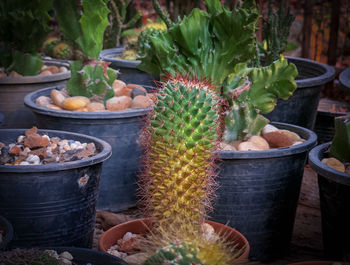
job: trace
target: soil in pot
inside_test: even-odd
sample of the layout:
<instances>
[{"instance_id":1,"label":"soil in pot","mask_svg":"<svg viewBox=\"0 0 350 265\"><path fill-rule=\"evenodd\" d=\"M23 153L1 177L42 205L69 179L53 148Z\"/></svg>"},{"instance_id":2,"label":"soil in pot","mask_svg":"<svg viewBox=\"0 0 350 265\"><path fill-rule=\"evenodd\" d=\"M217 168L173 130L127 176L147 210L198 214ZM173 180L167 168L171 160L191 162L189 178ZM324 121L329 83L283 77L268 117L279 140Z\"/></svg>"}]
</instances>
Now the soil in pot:
<instances>
[{"instance_id":1,"label":"soil in pot","mask_svg":"<svg viewBox=\"0 0 350 265\"><path fill-rule=\"evenodd\" d=\"M331 143L325 143L313 148L309 154L309 162L312 169L316 171L318 175L318 182L320 195L320 199L322 223L322 228L324 251L327 258L338 260L350 261L350 246L348 242L350 235L349 223L350 221L349 207L350 203L350 174L332 168L321 162L325 158L327 158L327 150L330 144Z\"/></svg>"},{"instance_id":2,"label":"soil in pot","mask_svg":"<svg viewBox=\"0 0 350 265\"><path fill-rule=\"evenodd\" d=\"M102 50L100 56L101 60L112 63L108 66L116 70L120 70L118 75L121 80L127 83L135 83L150 86L154 86L154 81L159 80L159 76L155 76L140 70L136 67L141 63L137 60L124 60L115 58L121 56L125 48L115 48L111 49Z\"/></svg>"},{"instance_id":3,"label":"soil in pot","mask_svg":"<svg viewBox=\"0 0 350 265\"><path fill-rule=\"evenodd\" d=\"M301 58L285 57L289 60L287 61L295 64L299 73L296 79L297 89L291 97L287 100L278 100L275 108L272 112L265 115L269 120L276 122L282 122L296 125L310 129L313 129L316 117L319 100L321 91L325 84L334 79L335 71L333 67L310 60Z\"/></svg>"},{"instance_id":4,"label":"soil in pot","mask_svg":"<svg viewBox=\"0 0 350 265\"><path fill-rule=\"evenodd\" d=\"M111 148L109 144L96 138L85 135L61 131L39 130L38 135L46 134L51 139L56 137L82 143L94 143L98 153L87 158L63 163L39 164L31 163L27 165L0 165L0 214L4 216L13 224L15 236L11 244L14 247L47 246L53 246L57 245L91 247L93 238L99 182L101 175L102 162L111 155ZM1 129L0 134L0 139L6 146L17 141L18 137L25 135L25 131L20 129ZM36 146L33 152L42 147ZM47 142L47 137L43 137Z\"/></svg>"},{"instance_id":5,"label":"soil in pot","mask_svg":"<svg viewBox=\"0 0 350 265\"><path fill-rule=\"evenodd\" d=\"M149 230L152 225L150 219L145 218L131 221L113 227L104 233L100 239L99 244L99 248L101 251L123 256L120 251L133 251L133 247L137 246L135 243L142 237L147 236ZM247 261L249 250L249 244L244 236L234 229L225 225L210 221L205 222L213 227L216 234L227 236L228 240L236 245L236 249L240 252L239 256L235 259L236 265ZM124 259L128 262L132 263L134 261L138 264L147 258L144 253L138 252L128 256L124 255ZM119 243L119 246L115 246ZM116 250L116 248L120 250Z\"/></svg>"},{"instance_id":6,"label":"soil in pot","mask_svg":"<svg viewBox=\"0 0 350 265\"><path fill-rule=\"evenodd\" d=\"M65 128L65 130L88 134L102 139L111 144L113 151L112 158L103 165L103 173L101 181L99 198L98 203L98 208L103 210L115 212L124 210L136 204L137 175L141 164L141 152L138 142L139 134L145 123L147 115L151 108L132 108L116 111L70 111L53 109L41 106L35 103L38 99L43 97L50 100L50 95L53 90L59 90L62 88L52 87L34 92L26 96L25 103L35 114L37 118L39 126L50 129L58 129ZM119 92L120 83L122 88L121 92L133 93L138 91L145 92L137 86L135 90L125 87L122 82L116 81L115 92ZM150 101L152 88L146 87L147 91L147 102ZM128 96L122 95L114 98L129 98L129 104L132 100ZM145 98L145 96L135 96L134 100L138 97Z\"/></svg>"},{"instance_id":7,"label":"soil in pot","mask_svg":"<svg viewBox=\"0 0 350 265\"><path fill-rule=\"evenodd\" d=\"M216 192L218 198L214 206L214 211L211 215L213 220L222 223L227 223L241 232L246 236L251 245L250 259L264 261L272 260L285 255L288 250L292 233L296 209L307 153L316 143L317 136L310 130L289 124L273 123L277 128L292 131L306 141L295 145L267 150L242 151L238 152L225 150L218 152L220 170L217 181L220 186Z\"/></svg>"},{"instance_id":8,"label":"soil in pot","mask_svg":"<svg viewBox=\"0 0 350 265\"><path fill-rule=\"evenodd\" d=\"M66 71L62 69L69 69L69 65L55 61L44 61L45 67L41 73L41 75L33 76L18 76L13 74L9 77L5 76L0 77L0 112L2 112L5 118L2 128L30 128L36 124L35 116L23 104L24 97L29 93L48 86L65 84L70 77L70 71Z\"/></svg>"}]
</instances>

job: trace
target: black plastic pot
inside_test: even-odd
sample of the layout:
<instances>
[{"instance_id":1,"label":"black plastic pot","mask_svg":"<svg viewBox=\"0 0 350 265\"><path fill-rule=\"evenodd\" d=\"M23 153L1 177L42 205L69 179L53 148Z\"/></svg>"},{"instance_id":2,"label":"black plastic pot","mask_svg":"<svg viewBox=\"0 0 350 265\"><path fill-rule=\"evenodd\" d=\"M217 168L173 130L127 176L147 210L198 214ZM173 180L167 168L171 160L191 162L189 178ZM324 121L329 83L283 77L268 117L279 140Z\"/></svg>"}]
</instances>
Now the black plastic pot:
<instances>
[{"instance_id":1,"label":"black plastic pot","mask_svg":"<svg viewBox=\"0 0 350 265\"><path fill-rule=\"evenodd\" d=\"M317 171L318 177L318 182L320 195L320 199L322 222L323 244L326 257L336 260L341 260L350 261L350 245L349 241L350 235L350 214L349 210L350 206L350 175L333 169L323 164L321 161L325 156L325 152L331 143L325 143L312 149L309 154L309 163L313 170Z\"/></svg>"},{"instance_id":2,"label":"black plastic pot","mask_svg":"<svg viewBox=\"0 0 350 265\"><path fill-rule=\"evenodd\" d=\"M13 228L11 224L5 217L1 216L0 217L0 230L3 231L2 237L2 241L0 241L0 251L6 249L9 243L13 238Z\"/></svg>"},{"instance_id":3,"label":"black plastic pot","mask_svg":"<svg viewBox=\"0 0 350 265\"><path fill-rule=\"evenodd\" d=\"M11 166L13 165L0 165L0 214L4 216L12 223L16 235L10 246L19 247L44 246L68 246L91 247L93 238L98 190L101 174L102 164L111 154L111 146L106 142L90 136L60 131L39 130L40 133L47 132L50 137L58 137L62 139L75 140L85 143L93 142L100 153L90 158L58 164ZM24 135L25 130L19 129L0 129L0 141L6 144L14 143L19 135Z\"/></svg>"},{"instance_id":4,"label":"black plastic pot","mask_svg":"<svg viewBox=\"0 0 350 265\"><path fill-rule=\"evenodd\" d=\"M324 99L321 99L319 105L316 118L314 129L313 131L317 134L318 138L318 144L319 144L331 141L333 138L335 133L334 124L334 118L337 117L347 115L345 113L350 111L350 103ZM341 112L336 111L340 107L342 108L347 112ZM330 110L334 107L335 111Z\"/></svg>"},{"instance_id":5,"label":"black plastic pot","mask_svg":"<svg viewBox=\"0 0 350 265\"><path fill-rule=\"evenodd\" d=\"M68 72L44 76L39 75L35 76L15 77L16 78L8 77L4 77L0 79L0 111L5 115L4 123L1 128L29 128L36 124L35 115L25 107L23 101L25 96L32 91L51 86L65 84L71 75L69 70ZM55 61L49 60L48 61L44 60L45 65L66 66L68 69L69 65Z\"/></svg>"},{"instance_id":6,"label":"black plastic pot","mask_svg":"<svg viewBox=\"0 0 350 265\"><path fill-rule=\"evenodd\" d=\"M137 60L128 60L116 59L115 57L121 56L125 48L114 48L110 49L102 50L100 54L100 59L107 62L112 63L108 66L114 69L119 70L118 79L123 81L128 84L132 83L133 84L138 84L142 85L155 86L154 80L159 80L159 76L155 76L140 70L137 67L141 62Z\"/></svg>"},{"instance_id":7,"label":"black plastic pot","mask_svg":"<svg viewBox=\"0 0 350 265\"><path fill-rule=\"evenodd\" d=\"M4 116L1 112L0 114L0 127L3 123L4 119Z\"/></svg>"},{"instance_id":8,"label":"black plastic pot","mask_svg":"<svg viewBox=\"0 0 350 265\"><path fill-rule=\"evenodd\" d=\"M339 76L339 82L341 86L340 86L343 90L344 92L349 93L350 93L350 68L346 68Z\"/></svg>"},{"instance_id":9,"label":"black plastic pot","mask_svg":"<svg viewBox=\"0 0 350 265\"><path fill-rule=\"evenodd\" d=\"M216 192L218 199L214 205L213 220L222 223L226 223L246 236L251 246L250 259L264 261L272 260L284 256L288 250L293 228L294 220L307 153L315 144L317 139L316 134L307 129L292 125L280 123L272 123L277 127L295 132L303 138L305 142L291 147L257 151L247 151L243 152L231 151L220 151L218 155L220 159L220 172L217 180L220 186Z\"/></svg>"},{"instance_id":10,"label":"black plastic pot","mask_svg":"<svg viewBox=\"0 0 350 265\"><path fill-rule=\"evenodd\" d=\"M103 112L83 112L59 111L41 107L35 104L35 99L42 95L49 96L51 90L58 87L52 87L40 90L31 93L25 97L25 105L31 109L35 114L40 128L57 129L63 128L68 131L83 133L103 139L112 146L113 153L111 159L103 164L103 173L101 181L98 208L103 210L117 212L136 205L137 176L140 165L140 159L141 155L139 147L137 143L140 131L145 123L147 113L152 108L142 109L133 109L121 111Z\"/></svg>"},{"instance_id":11,"label":"black plastic pot","mask_svg":"<svg viewBox=\"0 0 350 265\"><path fill-rule=\"evenodd\" d=\"M298 70L298 76L296 80L297 89L291 97L287 100L278 100L275 108L272 112L265 115L271 121L287 123L296 125L310 129L313 129L314 124L316 117L318 104L320 97L320 93L324 85L328 82L334 79L335 71L333 67L311 60L300 58L285 57L289 60L288 61L295 64Z\"/></svg>"}]
</instances>

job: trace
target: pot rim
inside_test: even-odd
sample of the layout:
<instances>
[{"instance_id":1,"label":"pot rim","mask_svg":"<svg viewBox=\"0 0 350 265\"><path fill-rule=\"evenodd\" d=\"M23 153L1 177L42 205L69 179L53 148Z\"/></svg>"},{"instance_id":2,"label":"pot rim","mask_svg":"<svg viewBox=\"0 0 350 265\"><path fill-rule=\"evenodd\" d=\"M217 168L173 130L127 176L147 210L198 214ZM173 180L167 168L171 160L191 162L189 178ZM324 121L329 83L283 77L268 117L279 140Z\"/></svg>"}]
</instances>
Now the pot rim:
<instances>
[{"instance_id":1,"label":"pot rim","mask_svg":"<svg viewBox=\"0 0 350 265\"><path fill-rule=\"evenodd\" d=\"M0 78L0 86L6 84L26 84L41 83L45 83L64 80L71 78L71 74L70 70L66 72L49 75L43 76L37 75L33 76L13 77L6 77ZM69 64L67 63L51 60L43 59L43 62L48 65L63 66L67 67L69 69Z\"/></svg>"},{"instance_id":2,"label":"pot rim","mask_svg":"<svg viewBox=\"0 0 350 265\"><path fill-rule=\"evenodd\" d=\"M2 242L0 242L0 250L1 250L13 239L14 233L13 227L12 225L4 216L0 215L0 223L2 223L6 225L7 229L5 237L4 237Z\"/></svg>"},{"instance_id":3,"label":"pot rim","mask_svg":"<svg viewBox=\"0 0 350 265\"><path fill-rule=\"evenodd\" d=\"M297 62L308 65L308 66L312 68L316 68L322 71L323 73L314 77L307 78L303 79L296 79L295 81L297 85L297 88L312 87L322 85L334 79L335 75L335 68L329 65L317 62L313 60L303 58L286 56L284 57L288 59L288 61L292 63Z\"/></svg>"},{"instance_id":4,"label":"pot rim","mask_svg":"<svg viewBox=\"0 0 350 265\"><path fill-rule=\"evenodd\" d=\"M48 92L54 89L59 89L63 88L62 84L61 86L52 86L34 91L26 95L24 99L24 104L29 108L35 113L42 114L42 115L58 117L76 119L98 119L102 120L105 119L126 118L140 116L145 115L152 110L152 107L143 108L135 109L130 109L118 111L98 112L79 112L64 110L56 110L37 105L35 102L35 99L42 95L50 96Z\"/></svg>"},{"instance_id":5,"label":"pot rim","mask_svg":"<svg viewBox=\"0 0 350 265\"><path fill-rule=\"evenodd\" d=\"M331 142L327 142L317 146L312 149L309 153L309 163L312 169L317 172L317 174L322 176L332 181L339 183L339 184L350 185L350 174L338 171L334 169L329 167L321 162L321 159L326 149L330 146Z\"/></svg>"},{"instance_id":6,"label":"pot rim","mask_svg":"<svg viewBox=\"0 0 350 265\"><path fill-rule=\"evenodd\" d=\"M98 245L98 249L103 252L107 252L107 250L103 244L103 242L108 235L108 234L112 233L117 230L122 226L127 226L131 224L136 224L140 223L146 227L150 224L151 218L141 218L129 221L128 221L112 227L103 233L99 240ZM237 235L237 237L241 238L244 247L244 251L240 253L240 255L234 260L238 262L241 261L248 259L249 254L250 250L250 246L248 241L245 236L235 229L226 225L216 222L208 220L205 220L205 222L212 225L213 224L217 224L222 227L223 230L224 228L229 230ZM131 232L133 231L128 231Z\"/></svg>"},{"instance_id":7,"label":"pot rim","mask_svg":"<svg viewBox=\"0 0 350 265\"><path fill-rule=\"evenodd\" d=\"M304 152L306 152L315 146L317 139L317 135L312 131L308 129L295 125L284 123L274 122L269 123L275 126L280 129L286 129L296 133L302 138L307 140L305 142L293 146L257 151L232 151L228 150L216 151L218 158L223 160L234 159L258 159L278 157L283 157L298 154Z\"/></svg>"},{"instance_id":8,"label":"pot rim","mask_svg":"<svg viewBox=\"0 0 350 265\"><path fill-rule=\"evenodd\" d=\"M55 130L39 129L37 133L47 133L50 137L54 137L57 135L61 135L63 134L65 138L73 137L78 138L83 138L87 143L92 142L96 145L96 148L102 149L96 155L84 159L62 163L56 163L41 165L0 165L0 172L16 172L21 173L26 172L30 173L37 172L46 172L67 170L89 166L99 163L101 163L110 157L112 153L112 149L109 143L105 141L95 137L83 134L76 133L64 131ZM25 129L0 129L0 133L15 132L19 135L24 135ZM59 137L62 138L62 136Z\"/></svg>"},{"instance_id":9,"label":"pot rim","mask_svg":"<svg viewBox=\"0 0 350 265\"><path fill-rule=\"evenodd\" d=\"M116 57L115 56L122 53L125 49L124 47L119 47L117 48L105 49L101 51L100 56L100 58L101 60L117 64L121 67L132 68L137 68L137 66L142 62L139 60L132 60L116 59L112 57Z\"/></svg>"}]
</instances>

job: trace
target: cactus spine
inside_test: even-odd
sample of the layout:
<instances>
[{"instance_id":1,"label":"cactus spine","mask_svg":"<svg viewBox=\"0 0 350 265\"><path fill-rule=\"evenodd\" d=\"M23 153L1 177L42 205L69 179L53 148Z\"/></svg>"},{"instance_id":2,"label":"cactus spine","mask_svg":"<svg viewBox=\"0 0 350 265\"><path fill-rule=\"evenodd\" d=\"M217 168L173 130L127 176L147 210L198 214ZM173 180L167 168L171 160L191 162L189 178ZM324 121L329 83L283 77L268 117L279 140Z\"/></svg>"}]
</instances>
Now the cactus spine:
<instances>
[{"instance_id":1,"label":"cactus spine","mask_svg":"<svg viewBox=\"0 0 350 265\"><path fill-rule=\"evenodd\" d=\"M180 76L168 80L159 94L157 103L147 131L150 136L148 158L148 167L145 173L146 181L142 186L151 216L162 226L183 224L183 220L192 220L197 223L201 222L205 216L205 210L209 205L210 201L211 187L213 180L213 165L211 152L214 148L217 137L217 122L218 116L216 108L218 103L216 94L207 83L196 80L189 80Z\"/></svg>"}]
</instances>

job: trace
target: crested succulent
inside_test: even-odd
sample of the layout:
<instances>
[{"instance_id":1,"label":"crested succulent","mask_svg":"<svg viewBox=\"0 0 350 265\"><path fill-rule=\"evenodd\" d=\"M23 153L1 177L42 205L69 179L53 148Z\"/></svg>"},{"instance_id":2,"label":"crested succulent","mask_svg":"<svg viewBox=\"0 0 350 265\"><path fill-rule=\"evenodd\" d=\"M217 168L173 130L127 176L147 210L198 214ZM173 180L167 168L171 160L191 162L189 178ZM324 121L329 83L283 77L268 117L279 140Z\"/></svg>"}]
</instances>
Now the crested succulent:
<instances>
[{"instance_id":1,"label":"crested succulent","mask_svg":"<svg viewBox=\"0 0 350 265\"><path fill-rule=\"evenodd\" d=\"M103 35L108 23L108 17L109 10L107 6L108 0L82 0L82 10L78 9L77 1L63 0L54 0L54 7L59 26L67 42L78 50L81 58L83 59L74 61L71 63L71 78L67 84L67 89L73 96L86 96L90 97L94 95L104 95L105 100L114 96L114 94L111 86L116 77L116 73L109 69L107 63L97 61L103 44Z\"/></svg>"},{"instance_id":2,"label":"crested succulent","mask_svg":"<svg viewBox=\"0 0 350 265\"><path fill-rule=\"evenodd\" d=\"M42 45L46 36L50 30L48 23L50 19L49 12L52 8L52 0L37 0L33 1L19 0L3 0L0 4L0 66L5 68L7 72L15 71L22 75L37 75L39 72L43 64L40 56L37 52Z\"/></svg>"},{"instance_id":3,"label":"crested succulent","mask_svg":"<svg viewBox=\"0 0 350 265\"><path fill-rule=\"evenodd\" d=\"M347 115L345 116L336 117L334 121L335 125L335 135L332 141L332 142L330 149L330 155L344 162L350 162L350 115Z\"/></svg>"},{"instance_id":4,"label":"crested succulent","mask_svg":"<svg viewBox=\"0 0 350 265\"><path fill-rule=\"evenodd\" d=\"M207 12L196 9L181 21L173 24L166 32L162 32L155 36L150 36L148 40L149 45L145 47L145 53L140 58L141 62L139 69L157 75L180 73L187 73L191 76L196 76L210 80L215 85L222 88L222 96L227 99L228 106L221 114L226 117L225 130L224 136L226 141L232 141L239 140L251 135L259 134L261 130L268 121L260 114L272 111L278 98L287 99L297 89L294 80L297 74L296 66L287 62L283 57L265 67L257 67L257 49L255 33L257 27L258 11L253 1L244 1L241 6L230 11L222 6L218 0L206 0Z\"/></svg>"},{"instance_id":5,"label":"crested succulent","mask_svg":"<svg viewBox=\"0 0 350 265\"><path fill-rule=\"evenodd\" d=\"M175 76L166 82L158 95L158 99L154 109L154 113L146 130L149 137L149 142L147 158L147 169L145 173L145 181L141 186L150 214L161 227L178 225L189 219L198 224L204 220L206 207L210 207L210 198L212 191L214 173L213 170L212 155L217 137L217 125L218 115L217 111L218 99L216 94L209 83L180 76Z\"/></svg>"}]
</instances>

